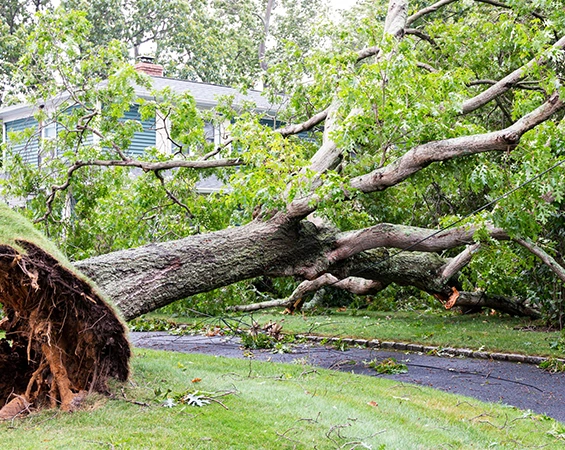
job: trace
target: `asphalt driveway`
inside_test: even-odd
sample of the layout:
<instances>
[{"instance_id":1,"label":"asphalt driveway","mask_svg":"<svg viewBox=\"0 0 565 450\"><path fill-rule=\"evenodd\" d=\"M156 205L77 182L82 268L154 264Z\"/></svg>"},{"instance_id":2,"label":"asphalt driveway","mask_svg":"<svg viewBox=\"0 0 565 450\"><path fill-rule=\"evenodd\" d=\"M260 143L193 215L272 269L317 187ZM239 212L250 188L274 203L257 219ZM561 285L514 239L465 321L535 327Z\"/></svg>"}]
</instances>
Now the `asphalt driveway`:
<instances>
[{"instance_id":1,"label":"asphalt driveway","mask_svg":"<svg viewBox=\"0 0 565 450\"><path fill-rule=\"evenodd\" d=\"M431 356L423 354L361 348L350 348L343 351L330 347L317 344L292 345L292 353L273 353L267 350L253 350L253 358L258 360L290 363L298 361L315 366L367 375L384 377L403 382L432 387L445 391L465 395L489 402L499 402L549 416L565 423L565 373L551 374L533 365L491 360ZM132 344L137 347L191 353L198 353L240 358L250 357L249 351L241 348L238 339L234 337L180 336L170 335L165 332L134 333L129 334ZM367 368L363 361L380 360L391 357L408 366L408 373L395 375L378 375L373 369Z\"/></svg>"}]
</instances>

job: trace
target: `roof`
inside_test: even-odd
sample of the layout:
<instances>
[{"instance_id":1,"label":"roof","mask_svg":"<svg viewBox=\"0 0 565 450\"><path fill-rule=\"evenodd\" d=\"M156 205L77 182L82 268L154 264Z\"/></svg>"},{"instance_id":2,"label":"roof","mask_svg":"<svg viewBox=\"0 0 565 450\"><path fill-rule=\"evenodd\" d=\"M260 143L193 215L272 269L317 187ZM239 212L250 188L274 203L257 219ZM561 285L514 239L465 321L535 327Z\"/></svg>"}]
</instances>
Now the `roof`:
<instances>
[{"instance_id":1,"label":"roof","mask_svg":"<svg viewBox=\"0 0 565 450\"><path fill-rule=\"evenodd\" d=\"M216 106L218 96L235 96L235 106L241 106L243 101L250 101L254 102L258 110L265 112L276 112L280 107L280 105L269 102L267 98L259 91L249 89L245 95L241 93L236 89L231 87L171 78L152 76L153 84L154 89L159 90L169 87L175 92L180 93L190 91L195 99L198 106L208 108ZM138 94L141 96L147 96L151 94L144 88L139 88Z\"/></svg>"},{"instance_id":2,"label":"roof","mask_svg":"<svg viewBox=\"0 0 565 450\"><path fill-rule=\"evenodd\" d=\"M281 105L272 103L259 91L253 90L248 90L246 94L242 94L236 89L231 87L164 77L154 76L150 76L153 82L153 88L156 90L161 90L168 87L174 92L181 93L189 91L193 96L198 107L205 109L214 107L217 103L218 96L234 96L234 106L241 106L244 101L250 101L255 103L257 111L272 115L276 115ZM0 120L4 119L11 116L21 115L28 111L32 112L38 106L34 106L27 104L18 104L0 108ZM138 96L146 98L152 97L150 90L141 86L134 86ZM58 101L52 101L51 103L55 104L69 97L67 95L61 94L56 97ZM107 84L102 82L101 85Z\"/></svg>"}]
</instances>

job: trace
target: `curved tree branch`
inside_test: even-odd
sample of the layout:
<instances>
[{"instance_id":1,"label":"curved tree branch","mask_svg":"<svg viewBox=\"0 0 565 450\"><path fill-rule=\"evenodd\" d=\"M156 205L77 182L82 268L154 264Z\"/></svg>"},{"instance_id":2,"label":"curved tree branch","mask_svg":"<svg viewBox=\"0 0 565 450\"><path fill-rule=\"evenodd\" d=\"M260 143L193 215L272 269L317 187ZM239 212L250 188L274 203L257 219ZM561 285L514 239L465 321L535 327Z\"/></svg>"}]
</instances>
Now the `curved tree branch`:
<instances>
[{"instance_id":1,"label":"curved tree branch","mask_svg":"<svg viewBox=\"0 0 565 450\"><path fill-rule=\"evenodd\" d=\"M441 268L441 278L447 281L460 271L463 268L469 264L474 254L480 249L481 243L477 243L468 246L465 250L455 257L448 262L445 266Z\"/></svg>"},{"instance_id":2,"label":"curved tree branch","mask_svg":"<svg viewBox=\"0 0 565 450\"><path fill-rule=\"evenodd\" d=\"M540 87L538 82L528 82L522 81L515 84L514 88L526 90L538 91L546 95L546 91ZM492 85L491 86L496 84L499 82L497 80L483 79L478 79L467 83L467 86Z\"/></svg>"},{"instance_id":3,"label":"curved tree branch","mask_svg":"<svg viewBox=\"0 0 565 450\"><path fill-rule=\"evenodd\" d=\"M526 115L510 126L502 130L483 134L466 136L431 142L414 147L392 163L382 168L355 178L351 180L351 187L366 193L383 190L395 185L434 162L444 161L463 156L492 151L505 151L510 150L517 146L523 134L549 119L552 115L561 110L565 106L558 94L553 94L548 100L535 110Z\"/></svg>"},{"instance_id":4,"label":"curved tree branch","mask_svg":"<svg viewBox=\"0 0 565 450\"><path fill-rule=\"evenodd\" d=\"M433 47L438 48L437 42L436 44L435 40L425 33L420 30L413 28L406 28L405 30L405 34L408 35L413 35L418 37L423 40L429 42Z\"/></svg>"},{"instance_id":5,"label":"curved tree branch","mask_svg":"<svg viewBox=\"0 0 565 450\"><path fill-rule=\"evenodd\" d=\"M369 47L364 49L357 52L357 62L359 62L369 57L374 56L379 56L379 55L381 51L379 47L375 46L371 47Z\"/></svg>"},{"instance_id":6,"label":"curved tree branch","mask_svg":"<svg viewBox=\"0 0 565 450\"><path fill-rule=\"evenodd\" d=\"M344 260L364 251L376 248L398 248L406 251L437 252L465 245L471 245L476 244L473 237L477 230L474 226L459 227L441 231L394 224L382 223L368 228L340 234L335 241L334 248L326 257L331 264ZM487 225L487 230L492 238L499 240L509 240L508 234L502 229Z\"/></svg>"},{"instance_id":7,"label":"curved tree branch","mask_svg":"<svg viewBox=\"0 0 565 450\"><path fill-rule=\"evenodd\" d=\"M517 69L500 80L487 89L476 96L464 102L461 109L462 114L467 114L479 108L499 96L503 94L518 84L534 67L546 64L552 51L565 49L565 36L560 39L543 55L537 58L533 59L525 65Z\"/></svg>"},{"instance_id":8,"label":"curved tree branch","mask_svg":"<svg viewBox=\"0 0 565 450\"><path fill-rule=\"evenodd\" d=\"M426 63L420 62L421 61L417 62L416 63L417 67L423 68L429 72L433 73L438 72L438 70L432 66Z\"/></svg>"},{"instance_id":9,"label":"curved tree branch","mask_svg":"<svg viewBox=\"0 0 565 450\"><path fill-rule=\"evenodd\" d=\"M536 256L546 265L547 265L562 282L565 282L565 269L550 255L546 252L540 247L528 239L514 238L513 241L519 244L526 249Z\"/></svg>"},{"instance_id":10,"label":"curved tree branch","mask_svg":"<svg viewBox=\"0 0 565 450\"><path fill-rule=\"evenodd\" d=\"M278 132L285 137L296 134L306 131L310 130L320 123L324 121L327 117L329 111L329 107L313 116L304 122L299 124L292 124L276 130L274 131Z\"/></svg>"},{"instance_id":11,"label":"curved tree branch","mask_svg":"<svg viewBox=\"0 0 565 450\"><path fill-rule=\"evenodd\" d=\"M424 8L412 15L407 18L406 23L406 27L408 27L418 20L426 15L433 13L445 6L460 0L441 0L428 7Z\"/></svg>"},{"instance_id":12,"label":"curved tree branch","mask_svg":"<svg viewBox=\"0 0 565 450\"><path fill-rule=\"evenodd\" d=\"M45 221L52 213L52 207L57 193L66 190L69 186L74 172L83 167L91 166L108 167L130 167L139 168L147 172L153 171L157 174L159 171L177 168L184 168L203 169L223 167L233 167L242 165L244 163L239 159L225 159L189 161L185 160L174 160L158 162L152 162L129 159L123 160L99 160L77 161L67 170L66 179L62 184L51 186L51 191L46 200L46 211L44 215L33 222L38 223ZM186 208L183 204L173 198L170 198L176 203ZM170 197L169 191L165 190Z\"/></svg>"},{"instance_id":13,"label":"curved tree branch","mask_svg":"<svg viewBox=\"0 0 565 450\"><path fill-rule=\"evenodd\" d=\"M305 280L298 286L288 298L266 301L252 304L238 305L229 308L230 310L247 312L276 307L285 307L287 313L293 313L301 308L304 303L304 296L309 293L316 291L326 286L330 286L348 291L349 292L360 295L376 293L385 288L387 285L379 281L368 280L356 277L349 277L341 280L330 274L325 274L314 280Z\"/></svg>"}]
</instances>

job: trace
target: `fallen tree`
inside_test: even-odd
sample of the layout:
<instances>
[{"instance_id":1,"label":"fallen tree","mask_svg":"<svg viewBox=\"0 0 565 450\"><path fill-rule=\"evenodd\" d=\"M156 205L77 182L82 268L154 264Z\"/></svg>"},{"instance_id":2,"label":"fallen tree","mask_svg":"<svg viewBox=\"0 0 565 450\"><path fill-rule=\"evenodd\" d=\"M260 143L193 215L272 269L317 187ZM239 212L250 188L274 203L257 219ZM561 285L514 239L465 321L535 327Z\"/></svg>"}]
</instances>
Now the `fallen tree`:
<instances>
[{"instance_id":1,"label":"fallen tree","mask_svg":"<svg viewBox=\"0 0 565 450\"><path fill-rule=\"evenodd\" d=\"M239 281L261 276L273 277L290 276L306 281L287 299L270 301L259 306L242 305L238 310L250 310L256 307L284 306L290 311L300 308L304 293L329 284L361 294L380 290L392 283L414 286L433 295L450 307L489 307L513 314L539 317L539 312L522 299L492 295L484 292L461 292L455 287L458 272L469 264L480 247L474 236L481 226L471 226L440 231L385 223L343 233L312 218L324 201L324 175L341 169L346 153L334 137L344 130L354 134L356 125L345 125L368 113L354 102L345 109L338 89L329 107L300 124L289 125L275 131L285 138L324 123L324 129L321 144L309 160L309 165L296 173L311 185L311 191L287 201L286 207L266 212L262 205L255 205L257 212L251 222L239 227L95 257L75 263L114 299L128 319L190 296ZM486 153L495 154L518 149L524 134L560 115L565 106L559 92L545 94L543 101L503 127L491 131L423 142L406 149L393 159L386 154L391 142L382 151L381 164L374 170L342 180L339 190L346 201L354 201L353 192L366 194L394 187L431 165ZM465 100L459 114L468 115L491 102L496 102L503 113L507 110L500 104L502 98L512 87L521 88L520 83L535 64L548 65L548 53L563 50L565 39L560 39L550 45L548 50L501 79L489 82L489 88ZM403 42L408 34L426 38L425 32L407 28L455 2L441 1L408 16L408 1L390 1L383 31L384 41ZM374 68L394 58L400 47L394 43L385 51L373 45L355 53L355 63L362 64L371 57ZM412 252L439 252L466 246L456 258L440 258L436 255L421 255ZM508 233L486 224L491 239L508 240ZM373 119L380 126L379 112L372 110ZM402 252L393 257L385 249L398 249ZM225 144L213 153L218 155L225 151ZM288 190L278 194L285 199L289 194ZM391 81L384 75L383 86ZM488 3L491 9L502 5ZM244 157L238 163L246 164Z\"/></svg>"},{"instance_id":2,"label":"fallen tree","mask_svg":"<svg viewBox=\"0 0 565 450\"><path fill-rule=\"evenodd\" d=\"M384 224L351 233L337 233L331 228L319 228L309 220L289 219L287 214L281 214L267 221L256 220L244 226L203 235L111 253L75 263L76 267L93 279L101 289L110 295L128 320L187 297L232 283L262 276L273 277L293 277L309 280L300 285L290 298L233 308L240 311L249 311L266 307L285 307L291 312L300 308L306 292L318 289L329 284L359 294L375 293L392 283L413 286L435 296L449 307L487 307L515 315L538 317L540 312L521 301L482 293L460 292L454 299L452 295L457 283L458 271L469 262L476 247L472 240L476 229L472 227L458 228L442 232L398 225ZM456 258L442 258L432 252L458 247L465 243L472 244ZM491 228L490 235L499 239L509 239L503 230ZM394 252L382 247L386 244L388 248L400 249L410 247L422 251ZM376 239L368 239L366 234L377 235Z\"/></svg>"},{"instance_id":3,"label":"fallen tree","mask_svg":"<svg viewBox=\"0 0 565 450\"><path fill-rule=\"evenodd\" d=\"M562 152L559 132L565 107L561 85L563 39L539 25L540 15L529 14L526 2L512 14L538 40L521 52L499 49L500 68L484 62L477 53L455 55L450 46L443 54L437 47L439 40L470 42L466 17L490 26L500 2L474 2L440 1L409 16L408 1L391 0L384 24L378 24L382 46L375 46L373 29L363 49L321 60L331 68L315 74L322 94L313 87L312 102L303 102L298 88L292 109L302 121L274 130L259 126L257 118L233 122L232 136L215 148L195 138L191 126L204 125L192 99L178 97L161 105L174 125L177 154L137 160L126 152L135 127L120 127L118 118L104 114L126 112L135 100L131 95L114 96L117 87L143 81L119 69L108 88L76 89L71 107L82 113L56 117L65 122L69 161L44 162L52 171L30 179L52 180L47 189L38 189L35 199L46 199L37 220L55 228L66 220L60 194L68 188L84 199L90 195L94 182L77 179L84 170L113 167L138 168L155 177L166 192L167 207L182 211L167 223L196 222L180 232L188 237L103 254L73 263L121 310L126 321L189 296L257 277L293 277L302 282L290 297L237 308L243 311L276 306L293 311L300 309L306 293L330 285L360 294L374 293L391 284L414 286L434 296L447 307L493 308L512 314L538 317L539 311L520 297L493 295L483 290L461 290L456 278L484 250L502 241L533 253L562 279L565 272L552 251L528 238L537 238L548 217L558 211L563 194L557 170ZM66 409L73 409L75 396L83 390L103 390L106 377L126 378L129 353L123 325L100 294L26 225L23 237L12 229L7 235L0 268L7 328L6 360L13 359L24 380L14 388L16 410L29 403L58 402ZM212 207L215 200L232 213L233 221L223 220L222 230L200 234L194 208L202 208L204 200L191 198L183 188L200 180L199 170L227 170L234 193L207 199ZM323 123L324 129L311 141L294 140L292 136ZM502 200L522 188L522 201L500 207ZM472 56L477 58L458 79L456 67ZM81 140L88 131L104 144L88 146ZM148 202L155 188L147 181L148 188L135 199ZM447 25L444 29L428 16L444 12ZM145 212L126 232L133 234L147 219ZM555 177L545 185L532 183L548 172ZM80 233L79 219L63 231ZM217 112L217 123L226 123L225 109ZM347 222L342 216L360 213L360 220ZM488 72L489 78L475 80L480 68ZM115 108L96 108L115 100ZM518 255L507 266L519 265ZM0 219L11 216L7 210L0 213ZM452 36L452 24L461 34ZM237 187L246 191L238 198ZM88 237L95 242L101 233ZM520 40L525 47L532 39Z\"/></svg>"}]
</instances>

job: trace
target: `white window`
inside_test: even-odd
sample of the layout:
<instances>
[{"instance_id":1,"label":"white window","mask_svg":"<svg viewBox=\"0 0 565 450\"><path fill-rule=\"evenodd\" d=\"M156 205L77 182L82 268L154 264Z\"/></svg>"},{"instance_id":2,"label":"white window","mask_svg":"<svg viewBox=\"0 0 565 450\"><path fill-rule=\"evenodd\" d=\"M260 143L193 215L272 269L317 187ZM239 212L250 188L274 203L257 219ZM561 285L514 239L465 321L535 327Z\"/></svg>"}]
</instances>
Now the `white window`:
<instances>
[{"instance_id":1,"label":"white window","mask_svg":"<svg viewBox=\"0 0 565 450\"><path fill-rule=\"evenodd\" d=\"M204 130L205 136L206 141L210 143L214 143L216 142L215 137L215 129L212 123L208 122L206 122L204 126Z\"/></svg>"},{"instance_id":2,"label":"white window","mask_svg":"<svg viewBox=\"0 0 565 450\"><path fill-rule=\"evenodd\" d=\"M47 156L54 159L57 155L57 148L56 144L57 132L57 124L54 122L44 124L41 128L41 137L43 141L40 147L38 157L38 163L41 165L42 160ZM46 142L50 142L49 144Z\"/></svg>"},{"instance_id":3,"label":"white window","mask_svg":"<svg viewBox=\"0 0 565 450\"><path fill-rule=\"evenodd\" d=\"M42 128L42 138L46 140L52 140L56 138L57 136L57 128L56 123L49 123Z\"/></svg>"}]
</instances>

